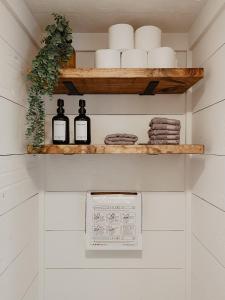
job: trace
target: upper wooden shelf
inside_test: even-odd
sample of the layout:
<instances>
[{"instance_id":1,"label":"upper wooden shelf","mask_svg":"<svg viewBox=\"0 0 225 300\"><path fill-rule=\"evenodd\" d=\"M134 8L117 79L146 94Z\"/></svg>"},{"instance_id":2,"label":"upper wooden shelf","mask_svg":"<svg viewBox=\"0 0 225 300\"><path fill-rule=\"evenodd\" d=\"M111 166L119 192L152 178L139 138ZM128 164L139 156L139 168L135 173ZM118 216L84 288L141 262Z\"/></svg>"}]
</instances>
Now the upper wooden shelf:
<instances>
[{"instance_id":1,"label":"upper wooden shelf","mask_svg":"<svg viewBox=\"0 0 225 300\"><path fill-rule=\"evenodd\" d=\"M128 69L124 68L118 69L101 69L89 68L81 69L69 68L67 69L61 69L59 84L55 91L56 94L70 94L74 95L91 94L138 94L142 95L165 94L177 94L184 93L204 76L204 68L175 68L161 69L139 68L134 68Z\"/></svg>"},{"instance_id":2,"label":"upper wooden shelf","mask_svg":"<svg viewBox=\"0 0 225 300\"><path fill-rule=\"evenodd\" d=\"M49 144L51 145L46 145L39 147L34 147L30 144L27 149L28 154L63 154L67 155L80 154L147 154L151 155L164 154L204 154L204 145L57 145Z\"/></svg>"}]
</instances>

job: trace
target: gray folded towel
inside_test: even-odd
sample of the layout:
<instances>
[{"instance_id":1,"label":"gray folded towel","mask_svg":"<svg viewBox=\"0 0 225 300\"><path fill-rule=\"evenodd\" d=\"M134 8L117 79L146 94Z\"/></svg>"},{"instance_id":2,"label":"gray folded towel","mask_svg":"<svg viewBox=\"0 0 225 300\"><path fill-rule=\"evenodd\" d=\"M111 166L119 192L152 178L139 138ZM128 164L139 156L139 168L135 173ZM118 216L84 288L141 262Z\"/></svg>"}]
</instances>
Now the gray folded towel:
<instances>
[{"instance_id":1,"label":"gray folded towel","mask_svg":"<svg viewBox=\"0 0 225 300\"><path fill-rule=\"evenodd\" d=\"M180 131L178 130L154 130L150 129L149 131L148 129L148 133L149 137L153 135L179 135L180 133Z\"/></svg>"},{"instance_id":2,"label":"gray folded towel","mask_svg":"<svg viewBox=\"0 0 225 300\"><path fill-rule=\"evenodd\" d=\"M138 137L136 135L123 133L118 133L114 134L111 134L106 136L104 142L109 145L131 145L135 144L135 143L138 139Z\"/></svg>"},{"instance_id":3,"label":"gray folded towel","mask_svg":"<svg viewBox=\"0 0 225 300\"><path fill-rule=\"evenodd\" d=\"M122 141L113 141L105 140L105 144L108 145L133 145L136 143L134 142L124 141L120 140Z\"/></svg>"},{"instance_id":4,"label":"gray folded towel","mask_svg":"<svg viewBox=\"0 0 225 300\"><path fill-rule=\"evenodd\" d=\"M105 140L110 141L117 142L121 141L136 142L137 140L138 139L123 137L125 138L120 137L122 138L118 138L114 137L116 138L105 138Z\"/></svg>"},{"instance_id":5,"label":"gray folded towel","mask_svg":"<svg viewBox=\"0 0 225 300\"><path fill-rule=\"evenodd\" d=\"M152 124L151 127L151 129L156 130L154 129L159 130L163 130L161 129L166 130L176 130L176 131L180 130L181 126L180 125L176 125L162 124Z\"/></svg>"},{"instance_id":6,"label":"gray folded towel","mask_svg":"<svg viewBox=\"0 0 225 300\"><path fill-rule=\"evenodd\" d=\"M180 120L166 118L162 118L156 117L157 118L153 118L150 123L150 127L153 124L163 124L176 125L180 125Z\"/></svg>"},{"instance_id":7,"label":"gray folded towel","mask_svg":"<svg viewBox=\"0 0 225 300\"><path fill-rule=\"evenodd\" d=\"M178 140L150 140L149 143L151 145L177 145L181 142Z\"/></svg>"},{"instance_id":8,"label":"gray folded towel","mask_svg":"<svg viewBox=\"0 0 225 300\"><path fill-rule=\"evenodd\" d=\"M111 134L106 136L105 139L120 138L127 138L137 141L138 139L138 137L136 135L124 133L117 133L115 134Z\"/></svg>"},{"instance_id":9,"label":"gray folded towel","mask_svg":"<svg viewBox=\"0 0 225 300\"><path fill-rule=\"evenodd\" d=\"M180 135L151 135L150 138L150 140L180 140Z\"/></svg>"}]
</instances>

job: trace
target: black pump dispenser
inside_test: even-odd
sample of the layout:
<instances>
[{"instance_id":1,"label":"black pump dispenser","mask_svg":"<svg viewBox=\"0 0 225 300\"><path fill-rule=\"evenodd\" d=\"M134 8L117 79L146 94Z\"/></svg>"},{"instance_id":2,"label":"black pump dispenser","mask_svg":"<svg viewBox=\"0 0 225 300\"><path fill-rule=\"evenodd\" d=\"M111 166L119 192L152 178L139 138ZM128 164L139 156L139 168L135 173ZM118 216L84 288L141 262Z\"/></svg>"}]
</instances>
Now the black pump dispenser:
<instances>
[{"instance_id":1,"label":"black pump dispenser","mask_svg":"<svg viewBox=\"0 0 225 300\"><path fill-rule=\"evenodd\" d=\"M58 99L57 104L58 108L57 109L57 115L52 118L52 136L53 144L69 144L69 119L68 117L64 115L65 110L64 109L64 100L62 99Z\"/></svg>"},{"instance_id":2,"label":"black pump dispenser","mask_svg":"<svg viewBox=\"0 0 225 300\"><path fill-rule=\"evenodd\" d=\"M78 111L80 115L85 115L86 114L86 110L85 107L86 103L85 100L81 99L79 101L79 107L80 107Z\"/></svg>"},{"instance_id":3,"label":"black pump dispenser","mask_svg":"<svg viewBox=\"0 0 225 300\"><path fill-rule=\"evenodd\" d=\"M86 103L85 100L81 99L79 101L79 111L78 109L79 114L74 120L74 134L75 144L90 144L91 142L91 122L90 118L86 116L86 111L85 107Z\"/></svg>"},{"instance_id":4,"label":"black pump dispenser","mask_svg":"<svg viewBox=\"0 0 225 300\"><path fill-rule=\"evenodd\" d=\"M57 113L60 114L64 114L65 110L64 109L64 100L62 99L58 99L57 102L58 108L57 109Z\"/></svg>"}]
</instances>

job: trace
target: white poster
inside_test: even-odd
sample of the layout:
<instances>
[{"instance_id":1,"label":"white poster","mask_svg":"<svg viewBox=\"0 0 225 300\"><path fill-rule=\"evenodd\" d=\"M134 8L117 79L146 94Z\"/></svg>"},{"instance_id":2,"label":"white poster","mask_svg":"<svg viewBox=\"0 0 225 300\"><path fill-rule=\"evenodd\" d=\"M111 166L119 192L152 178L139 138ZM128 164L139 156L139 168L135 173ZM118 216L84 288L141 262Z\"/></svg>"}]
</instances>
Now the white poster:
<instances>
[{"instance_id":1,"label":"white poster","mask_svg":"<svg viewBox=\"0 0 225 300\"><path fill-rule=\"evenodd\" d=\"M142 209L141 193L100 193L95 192L87 194L86 211L86 232L87 250L141 250L142 248L141 221Z\"/></svg>"}]
</instances>

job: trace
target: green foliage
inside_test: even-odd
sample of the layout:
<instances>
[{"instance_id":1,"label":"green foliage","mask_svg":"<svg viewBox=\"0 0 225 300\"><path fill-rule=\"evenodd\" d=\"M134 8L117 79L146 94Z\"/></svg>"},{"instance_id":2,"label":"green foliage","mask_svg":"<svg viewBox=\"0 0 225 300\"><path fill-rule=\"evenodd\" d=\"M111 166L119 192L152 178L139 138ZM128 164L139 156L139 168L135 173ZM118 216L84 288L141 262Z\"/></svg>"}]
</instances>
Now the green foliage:
<instances>
[{"instance_id":1,"label":"green foliage","mask_svg":"<svg viewBox=\"0 0 225 300\"><path fill-rule=\"evenodd\" d=\"M46 33L45 37L42 41L43 46L35 58L32 63L32 70L28 75L28 79L31 84L28 91L28 100L27 123L27 128L26 135L30 143L35 146L39 146L44 143L45 111L43 97L46 95L52 97L54 90L59 78L59 74L60 66L68 61L73 53L72 42L72 31L69 26L69 22L64 18L66 17L57 14L53 14L55 23L46 27Z\"/></svg>"}]
</instances>

